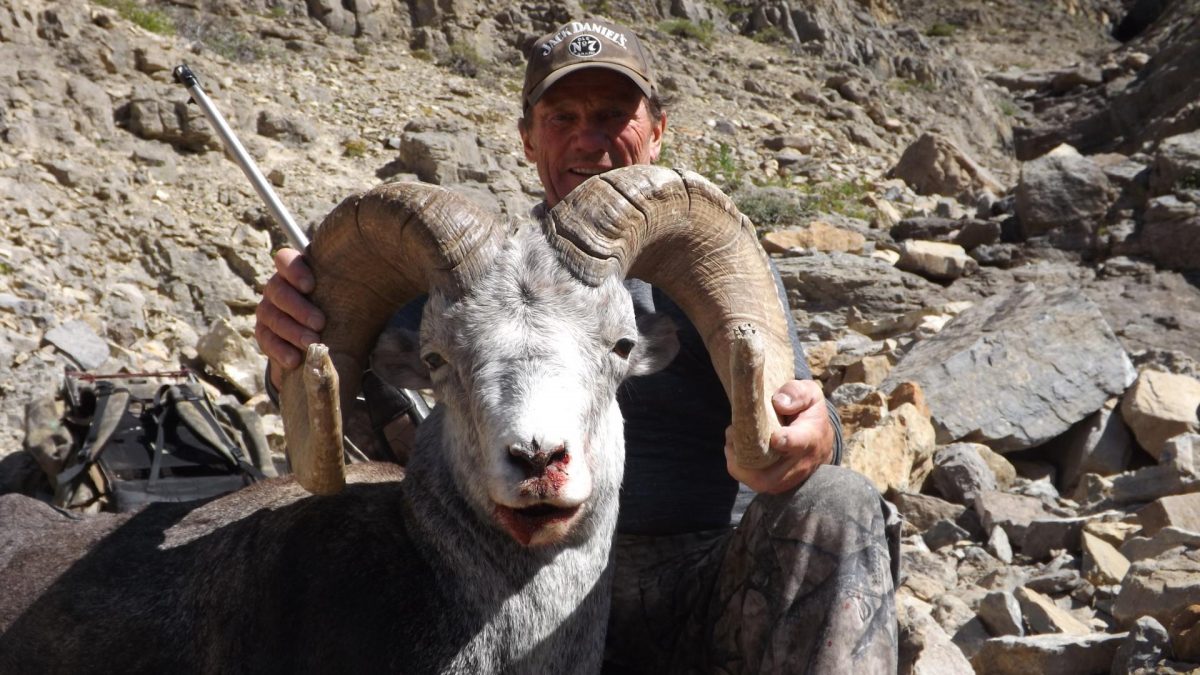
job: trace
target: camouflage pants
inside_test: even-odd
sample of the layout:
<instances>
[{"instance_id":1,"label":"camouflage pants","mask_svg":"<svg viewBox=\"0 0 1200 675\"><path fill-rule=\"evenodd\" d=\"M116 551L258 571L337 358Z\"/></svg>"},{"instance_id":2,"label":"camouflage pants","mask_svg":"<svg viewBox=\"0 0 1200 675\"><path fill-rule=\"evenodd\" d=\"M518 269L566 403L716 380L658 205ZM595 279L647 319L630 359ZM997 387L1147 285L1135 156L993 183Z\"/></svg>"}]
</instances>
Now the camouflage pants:
<instances>
[{"instance_id":1,"label":"camouflage pants","mask_svg":"<svg viewBox=\"0 0 1200 675\"><path fill-rule=\"evenodd\" d=\"M836 466L823 466L799 489L782 495L755 496L738 528L665 537L619 535L616 548L616 574L604 673L887 673L896 671L897 642L894 588L898 557L898 521L868 481L858 474Z\"/></svg>"}]
</instances>

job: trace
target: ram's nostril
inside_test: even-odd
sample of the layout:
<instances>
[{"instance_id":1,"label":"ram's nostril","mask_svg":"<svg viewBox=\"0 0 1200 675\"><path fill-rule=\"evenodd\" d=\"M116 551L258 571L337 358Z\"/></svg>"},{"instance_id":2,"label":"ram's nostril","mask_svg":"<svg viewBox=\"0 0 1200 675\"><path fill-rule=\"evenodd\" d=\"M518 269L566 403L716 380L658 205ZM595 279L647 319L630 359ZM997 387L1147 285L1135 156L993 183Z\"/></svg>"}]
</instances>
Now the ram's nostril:
<instances>
[{"instance_id":1,"label":"ram's nostril","mask_svg":"<svg viewBox=\"0 0 1200 675\"><path fill-rule=\"evenodd\" d=\"M569 460L568 450L564 444L560 444L548 451L542 450L538 442L527 443L518 443L508 446L508 456L511 463L531 477L542 474L548 466L566 464Z\"/></svg>"}]
</instances>

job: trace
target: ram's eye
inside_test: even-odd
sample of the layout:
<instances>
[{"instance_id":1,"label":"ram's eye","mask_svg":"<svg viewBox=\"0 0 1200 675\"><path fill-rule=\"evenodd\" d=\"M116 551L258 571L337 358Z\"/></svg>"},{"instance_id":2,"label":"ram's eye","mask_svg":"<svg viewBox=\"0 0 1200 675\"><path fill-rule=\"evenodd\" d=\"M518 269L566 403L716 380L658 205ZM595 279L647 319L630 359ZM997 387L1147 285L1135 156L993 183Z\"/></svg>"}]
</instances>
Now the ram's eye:
<instances>
[{"instance_id":1,"label":"ram's eye","mask_svg":"<svg viewBox=\"0 0 1200 675\"><path fill-rule=\"evenodd\" d=\"M446 364L445 359L439 354L435 352L429 352L421 357L422 361L430 371L435 370Z\"/></svg>"},{"instance_id":2,"label":"ram's eye","mask_svg":"<svg viewBox=\"0 0 1200 675\"><path fill-rule=\"evenodd\" d=\"M616 355L624 359L628 357L636 345L636 343L633 339L627 338L622 338L616 342L612 350Z\"/></svg>"}]
</instances>

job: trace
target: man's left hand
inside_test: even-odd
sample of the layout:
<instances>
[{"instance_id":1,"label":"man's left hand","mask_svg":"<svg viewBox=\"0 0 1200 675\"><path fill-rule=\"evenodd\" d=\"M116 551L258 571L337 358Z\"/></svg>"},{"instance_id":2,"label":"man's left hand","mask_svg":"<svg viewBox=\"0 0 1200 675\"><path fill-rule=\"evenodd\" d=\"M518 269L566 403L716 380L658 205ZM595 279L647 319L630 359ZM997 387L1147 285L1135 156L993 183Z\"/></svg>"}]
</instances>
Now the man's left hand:
<instances>
[{"instance_id":1,"label":"man's left hand","mask_svg":"<svg viewBox=\"0 0 1200 675\"><path fill-rule=\"evenodd\" d=\"M783 426L771 434L770 447L781 457L773 465L759 469L748 469L738 465L733 453L731 438L732 426L726 432L725 454L730 475L756 492L778 494L800 485L821 465L829 462L832 457L835 435L830 422L824 395L819 384L810 380L791 380L780 387L772 397L772 404Z\"/></svg>"}]
</instances>

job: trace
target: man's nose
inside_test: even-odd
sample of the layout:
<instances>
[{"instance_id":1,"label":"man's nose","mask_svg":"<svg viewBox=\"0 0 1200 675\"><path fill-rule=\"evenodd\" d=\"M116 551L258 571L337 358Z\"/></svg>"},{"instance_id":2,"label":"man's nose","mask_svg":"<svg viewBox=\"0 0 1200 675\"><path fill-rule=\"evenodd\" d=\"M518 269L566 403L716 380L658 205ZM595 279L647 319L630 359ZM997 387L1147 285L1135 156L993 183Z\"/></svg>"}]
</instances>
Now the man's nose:
<instances>
[{"instance_id":1,"label":"man's nose","mask_svg":"<svg viewBox=\"0 0 1200 675\"><path fill-rule=\"evenodd\" d=\"M586 152L592 152L606 150L609 144L609 137L607 132L600 124L587 124L578 132L576 142L580 149Z\"/></svg>"}]
</instances>

